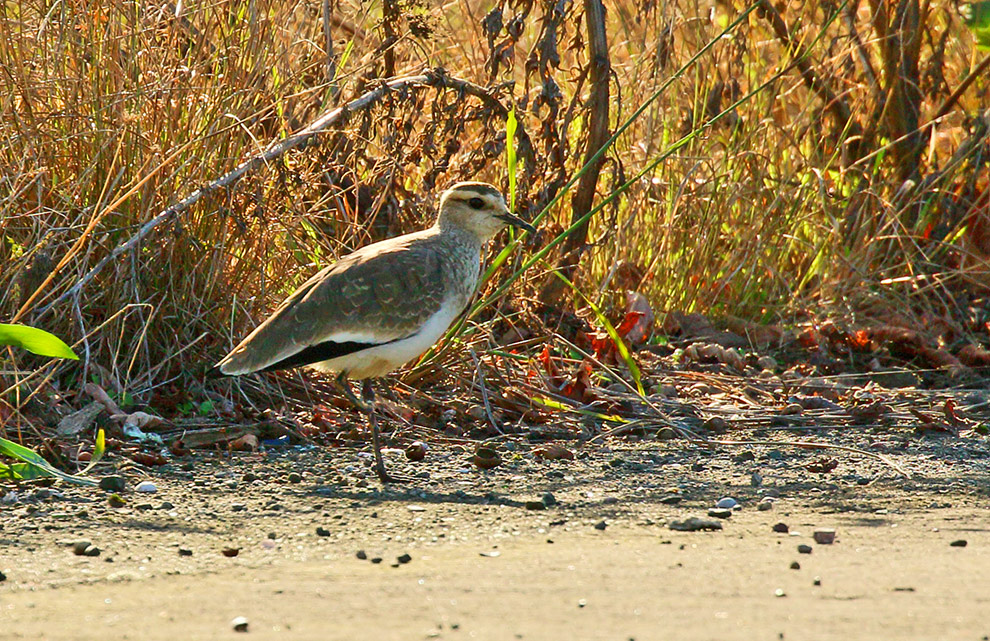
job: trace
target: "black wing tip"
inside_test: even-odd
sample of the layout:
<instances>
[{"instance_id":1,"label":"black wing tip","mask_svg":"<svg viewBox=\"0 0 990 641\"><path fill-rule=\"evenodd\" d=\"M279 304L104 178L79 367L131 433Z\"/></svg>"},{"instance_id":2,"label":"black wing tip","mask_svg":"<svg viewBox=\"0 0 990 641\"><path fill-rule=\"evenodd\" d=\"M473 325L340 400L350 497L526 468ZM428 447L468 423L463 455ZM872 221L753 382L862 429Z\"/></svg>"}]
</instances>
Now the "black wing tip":
<instances>
[{"instance_id":1,"label":"black wing tip","mask_svg":"<svg viewBox=\"0 0 990 641\"><path fill-rule=\"evenodd\" d=\"M223 378L229 376L221 370L219 365L216 365L206 371L205 376L207 380Z\"/></svg>"}]
</instances>

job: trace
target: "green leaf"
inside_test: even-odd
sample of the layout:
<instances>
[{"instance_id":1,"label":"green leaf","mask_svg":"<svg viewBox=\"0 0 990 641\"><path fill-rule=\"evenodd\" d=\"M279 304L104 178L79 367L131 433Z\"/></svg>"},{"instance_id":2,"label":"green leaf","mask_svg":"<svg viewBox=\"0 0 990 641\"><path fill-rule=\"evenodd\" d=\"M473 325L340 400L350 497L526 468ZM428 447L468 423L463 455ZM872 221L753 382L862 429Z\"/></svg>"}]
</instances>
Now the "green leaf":
<instances>
[{"instance_id":1,"label":"green leaf","mask_svg":"<svg viewBox=\"0 0 990 641\"><path fill-rule=\"evenodd\" d=\"M44 476L52 476L75 484L94 486L98 483L94 481L80 476L68 474L54 467L41 456L32 450L4 438L0 438L0 454L23 461L29 467L20 467L18 463L7 468L16 468L13 473L28 474L32 476L22 476L22 478L36 478Z\"/></svg>"},{"instance_id":2,"label":"green leaf","mask_svg":"<svg viewBox=\"0 0 990 641\"><path fill-rule=\"evenodd\" d=\"M67 344L57 337L43 330L20 324L0 324L0 345L9 345L19 347L38 355L54 358L62 358L74 360L78 360L77 356Z\"/></svg>"},{"instance_id":3,"label":"green leaf","mask_svg":"<svg viewBox=\"0 0 990 641\"><path fill-rule=\"evenodd\" d=\"M198 412L201 416L205 416L209 414L213 411L214 405L212 401L207 400L200 403L198 407Z\"/></svg>"},{"instance_id":4,"label":"green leaf","mask_svg":"<svg viewBox=\"0 0 990 641\"><path fill-rule=\"evenodd\" d=\"M508 112L506 127L506 157L509 185L509 211L515 211L517 168L517 162L515 142L515 137L518 126L514 108Z\"/></svg>"},{"instance_id":5,"label":"green leaf","mask_svg":"<svg viewBox=\"0 0 990 641\"><path fill-rule=\"evenodd\" d=\"M975 37L978 48L982 50L990 50L990 2L984 1L965 4L960 6L960 12L962 13L966 26L971 30Z\"/></svg>"},{"instance_id":6,"label":"green leaf","mask_svg":"<svg viewBox=\"0 0 990 641\"><path fill-rule=\"evenodd\" d=\"M83 475L90 471L102 458L106 450L105 443L105 436L104 431L101 427L98 431L93 452L89 464L78 474Z\"/></svg>"}]
</instances>

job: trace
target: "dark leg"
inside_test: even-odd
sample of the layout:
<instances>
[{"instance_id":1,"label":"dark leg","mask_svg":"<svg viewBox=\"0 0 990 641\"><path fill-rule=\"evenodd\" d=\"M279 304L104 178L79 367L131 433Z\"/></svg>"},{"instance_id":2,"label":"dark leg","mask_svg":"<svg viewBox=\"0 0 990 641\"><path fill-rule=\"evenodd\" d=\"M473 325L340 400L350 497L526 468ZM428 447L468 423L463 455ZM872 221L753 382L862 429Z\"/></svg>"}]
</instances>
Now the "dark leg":
<instances>
[{"instance_id":1,"label":"dark leg","mask_svg":"<svg viewBox=\"0 0 990 641\"><path fill-rule=\"evenodd\" d=\"M362 398L372 431L373 445L375 461L375 470L382 483L393 483L406 482L412 480L401 477L394 477L388 474L385 468L384 461L381 452L381 440L379 428L374 405L374 390L370 379L366 379L363 384L362 391Z\"/></svg>"}]
</instances>

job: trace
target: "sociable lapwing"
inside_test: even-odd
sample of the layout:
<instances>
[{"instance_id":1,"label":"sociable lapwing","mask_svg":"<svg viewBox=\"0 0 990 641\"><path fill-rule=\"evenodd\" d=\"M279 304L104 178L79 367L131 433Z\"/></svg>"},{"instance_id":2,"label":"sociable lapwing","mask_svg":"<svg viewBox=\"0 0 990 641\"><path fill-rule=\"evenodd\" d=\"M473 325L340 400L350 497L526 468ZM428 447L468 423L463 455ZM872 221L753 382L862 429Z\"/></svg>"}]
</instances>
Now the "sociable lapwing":
<instances>
[{"instance_id":1,"label":"sociable lapwing","mask_svg":"<svg viewBox=\"0 0 990 641\"><path fill-rule=\"evenodd\" d=\"M478 284L483 245L509 224L533 232L534 227L509 212L501 192L491 185L479 182L461 182L442 193L436 223L428 229L378 242L360 249L320 271L298 288L260 325L215 366L214 374L232 376L306 366L338 375L338 384L351 401L367 414L372 431L376 472L383 483L397 481L385 469L371 381L422 355L466 308ZM363 380L362 400L357 400L346 379Z\"/></svg>"}]
</instances>

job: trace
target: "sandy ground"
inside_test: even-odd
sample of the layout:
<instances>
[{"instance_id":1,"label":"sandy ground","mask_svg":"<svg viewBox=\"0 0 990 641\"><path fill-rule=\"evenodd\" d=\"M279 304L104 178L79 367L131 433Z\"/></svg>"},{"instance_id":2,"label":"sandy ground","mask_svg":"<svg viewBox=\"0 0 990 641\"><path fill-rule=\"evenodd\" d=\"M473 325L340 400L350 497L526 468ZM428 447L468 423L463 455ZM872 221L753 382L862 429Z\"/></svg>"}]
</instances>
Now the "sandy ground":
<instances>
[{"instance_id":1,"label":"sandy ground","mask_svg":"<svg viewBox=\"0 0 990 641\"><path fill-rule=\"evenodd\" d=\"M366 472L367 455L351 450L287 450L258 457L211 457L155 470L147 477L126 469L125 507L109 507L106 492L58 485L48 489L20 488L0 509L0 572L0 639L66 640L255 638L260 639L637 639L959 639L990 639L990 539L988 449L985 440L921 438L893 445L891 457L912 474L907 480L879 461L842 453L839 468L827 475L810 474L802 466L822 454L781 446L711 451L673 442L636 443L614 447L590 446L573 461L536 461L525 446L511 449L508 463L487 473L467 465L459 448L434 447L426 461L412 465L393 457L392 465L426 477L418 485L383 489ZM670 530L670 522L701 515L725 495L741 504L717 531L685 532ZM818 528L836 528L838 536L832 545L816 544L811 535ZM84 538L100 549L99 556L76 556L71 544ZM141 478L151 479L159 490L151 495L133 491ZM525 506L551 492L556 503L539 511ZM247 633L234 631L233 618L246 617ZM790 533L773 532L773 524L787 523ZM772 510L757 510L760 499L773 502ZM812 545L811 554L798 553L798 544Z\"/></svg>"}]
</instances>

